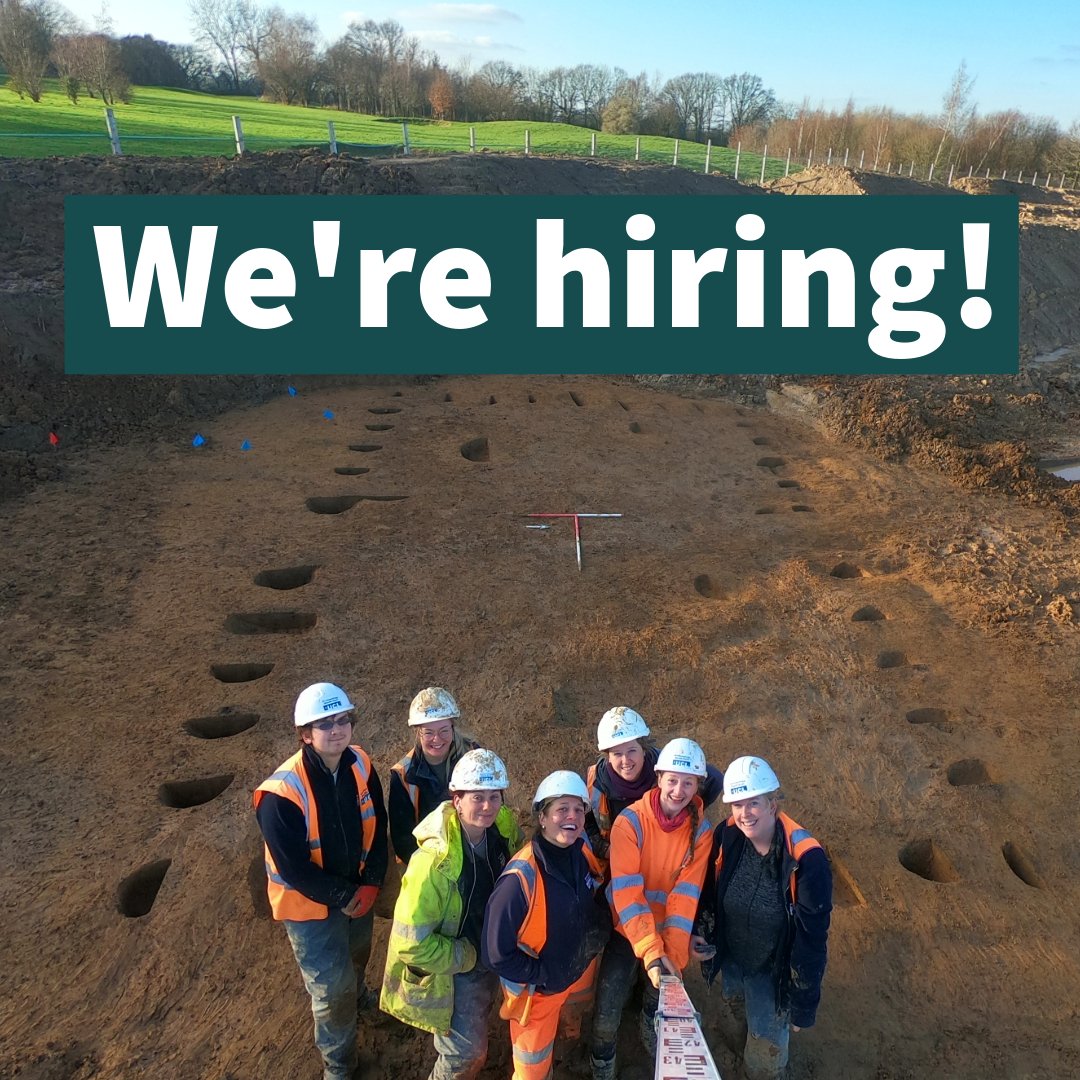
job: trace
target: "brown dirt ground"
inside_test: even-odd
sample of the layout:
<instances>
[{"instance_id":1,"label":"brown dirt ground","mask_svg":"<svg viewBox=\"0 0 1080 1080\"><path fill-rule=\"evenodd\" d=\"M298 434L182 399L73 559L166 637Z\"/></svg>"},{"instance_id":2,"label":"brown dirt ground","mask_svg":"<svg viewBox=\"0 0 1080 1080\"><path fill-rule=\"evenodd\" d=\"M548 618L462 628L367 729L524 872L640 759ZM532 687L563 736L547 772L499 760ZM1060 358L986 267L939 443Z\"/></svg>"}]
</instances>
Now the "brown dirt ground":
<instances>
[{"instance_id":1,"label":"brown dirt ground","mask_svg":"<svg viewBox=\"0 0 1080 1080\"><path fill-rule=\"evenodd\" d=\"M1037 474L1035 458L1076 440L1075 382L1070 361L1026 362L1018 380L709 381L499 377L305 386L300 396L262 400L275 389L181 381L139 408L140 380L75 388L57 373L59 254L8 236L2 299L5 419L30 383L39 389L19 424L44 423L61 400L84 427L55 454L55 477L0 505L1 706L10 723L4 746L0 969L8 976L0 1026L0 1077L47 1079L317 1077L306 998L282 933L267 917L250 791L291 749L290 702L305 682L332 677L356 693L364 719L357 732L383 774L406 747L405 708L414 690L435 681L456 690L474 734L506 755L519 808L545 771L588 764L597 717L615 702L639 707L660 737L689 734L722 766L740 753L764 753L783 778L791 812L828 845L838 871L837 903L819 1025L793 1038L793 1078L1066 1077L1080 1072L1075 989L1080 983L1080 862L1073 836L1080 756L1075 732L1080 584L1072 491ZM1071 212L1060 225L1024 225L1025 285L1037 289L1023 331L1030 351L1077 346L1077 233ZM25 174L0 164L0 191L24 236L35 228L26 207L124 167L103 161ZM360 1035L372 1076L422 1077L432 1061L429 1037L365 1017ZM571 529L524 530L523 511L569 509L624 512L622 521L584 523L585 571L575 571ZM317 621L304 633L234 634L229 615L265 611L303 612ZM512 162L444 165L454 190L513 183ZM587 182L583 163L518 162L533 187ZM724 1076L736 1076L734 1057L717 1032L718 999L692 980ZM129 887L134 874L169 861L149 912L129 918L120 909L153 891ZM260 571L315 566L310 582L286 592L255 584ZM311 513L309 497L407 496L397 501L362 499L340 514ZM272 664L264 678L223 683L211 665ZM495 1024L489 1079L508 1072L505 1027ZM323 175L301 154L276 171L310 184ZM630 168L619 182L658 190L665 180ZM467 460L462 445L486 437L488 461ZM185 725L237 731L219 738L196 737ZM438 163L397 163L432 179ZM190 449L191 417L210 443ZM98 414L109 399L118 433ZM569 1050L555 1076L573 1076ZM385 944L387 901L376 929Z\"/></svg>"}]
</instances>

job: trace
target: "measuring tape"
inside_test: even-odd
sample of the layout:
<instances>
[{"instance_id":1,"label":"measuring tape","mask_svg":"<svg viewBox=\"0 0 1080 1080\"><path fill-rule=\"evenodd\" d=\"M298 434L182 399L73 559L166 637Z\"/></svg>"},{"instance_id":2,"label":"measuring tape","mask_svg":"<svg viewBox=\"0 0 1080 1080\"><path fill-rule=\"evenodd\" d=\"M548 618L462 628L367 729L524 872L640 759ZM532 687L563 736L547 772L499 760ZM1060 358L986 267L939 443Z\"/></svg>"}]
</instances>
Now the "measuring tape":
<instances>
[{"instance_id":1,"label":"measuring tape","mask_svg":"<svg viewBox=\"0 0 1080 1080\"><path fill-rule=\"evenodd\" d=\"M662 976L656 1017L657 1045L654 1076L656 1080L722 1080L702 1032L699 1015L690 1000L682 981L674 976Z\"/></svg>"}]
</instances>

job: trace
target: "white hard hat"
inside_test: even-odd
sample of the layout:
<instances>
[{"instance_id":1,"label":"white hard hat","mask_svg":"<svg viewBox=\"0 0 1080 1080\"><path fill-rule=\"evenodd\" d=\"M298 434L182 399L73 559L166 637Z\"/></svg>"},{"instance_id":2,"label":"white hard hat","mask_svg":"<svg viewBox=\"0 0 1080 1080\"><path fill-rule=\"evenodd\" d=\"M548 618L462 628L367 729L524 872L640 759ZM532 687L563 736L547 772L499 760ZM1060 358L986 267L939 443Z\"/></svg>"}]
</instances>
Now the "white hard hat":
<instances>
[{"instance_id":1,"label":"white hard hat","mask_svg":"<svg viewBox=\"0 0 1080 1080\"><path fill-rule=\"evenodd\" d=\"M705 754L700 746L692 740L680 737L672 740L666 744L660 752L655 767L655 771L669 771L680 772L702 777L707 775Z\"/></svg>"},{"instance_id":2,"label":"white hard hat","mask_svg":"<svg viewBox=\"0 0 1080 1080\"><path fill-rule=\"evenodd\" d=\"M650 736L650 730L642 716L634 710L625 706L616 706L604 713L599 722L597 730L597 750L604 751L626 742Z\"/></svg>"},{"instance_id":3,"label":"white hard hat","mask_svg":"<svg viewBox=\"0 0 1080 1080\"><path fill-rule=\"evenodd\" d=\"M429 722L460 718L460 711L456 701L447 689L432 686L418 692L410 704L408 722L409 726L421 726Z\"/></svg>"},{"instance_id":4,"label":"white hard hat","mask_svg":"<svg viewBox=\"0 0 1080 1080\"><path fill-rule=\"evenodd\" d=\"M351 710L355 707L343 689L333 683L321 682L309 686L302 691L296 701L294 709L294 723L296 727L305 726L313 722Z\"/></svg>"},{"instance_id":5,"label":"white hard hat","mask_svg":"<svg viewBox=\"0 0 1080 1080\"><path fill-rule=\"evenodd\" d=\"M722 800L725 804L749 799L759 795L773 792L780 788L780 782L773 770L763 758L752 756L744 756L733 761L724 774L724 788Z\"/></svg>"},{"instance_id":6,"label":"white hard hat","mask_svg":"<svg viewBox=\"0 0 1080 1080\"><path fill-rule=\"evenodd\" d=\"M492 751L485 749L474 749L463 755L454 767L448 786L451 792L472 791L505 790L509 785L506 768L502 760Z\"/></svg>"},{"instance_id":7,"label":"white hard hat","mask_svg":"<svg viewBox=\"0 0 1080 1080\"><path fill-rule=\"evenodd\" d=\"M559 770L548 775L539 785L533 800L534 809L538 809L541 803L547 799L565 796L572 796L580 798L587 806L589 802L588 790L584 781L577 773L567 770Z\"/></svg>"}]
</instances>

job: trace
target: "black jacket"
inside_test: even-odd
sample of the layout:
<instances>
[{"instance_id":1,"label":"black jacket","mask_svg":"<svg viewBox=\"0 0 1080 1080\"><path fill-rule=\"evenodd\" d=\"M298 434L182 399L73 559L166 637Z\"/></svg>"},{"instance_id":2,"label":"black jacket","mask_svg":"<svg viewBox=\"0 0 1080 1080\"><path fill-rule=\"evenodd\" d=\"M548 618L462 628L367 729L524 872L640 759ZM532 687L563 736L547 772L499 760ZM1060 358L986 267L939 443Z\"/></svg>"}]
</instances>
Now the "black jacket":
<instances>
[{"instance_id":1,"label":"black jacket","mask_svg":"<svg viewBox=\"0 0 1080 1080\"><path fill-rule=\"evenodd\" d=\"M338 768L336 782L309 744L303 746L303 766L314 795L319 827L323 864L321 868L310 859L304 815L299 806L287 799L268 793L260 801L257 812L259 826L280 873L287 883L312 901L333 908L345 907L360 884L382 886L388 862L387 819L381 785L373 765L368 778L368 787L375 815L375 832L372 849L361 869L362 833L356 785L352 767L356 755L348 748L343 752Z\"/></svg>"},{"instance_id":2,"label":"black jacket","mask_svg":"<svg viewBox=\"0 0 1080 1080\"><path fill-rule=\"evenodd\" d=\"M410 752L411 760L405 771L405 781L419 789L419 814L398 773L392 769L389 781L389 829L395 855L406 864L418 846L412 831L416 826L450 796L447 786L441 782L428 764L422 753L415 749ZM452 749L446 763L446 775L448 780L459 757ZM476 749L479 745L468 739L464 739L465 751Z\"/></svg>"},{"instance_id":3,"label":"black jacket","mask_svg":"<svg viewBox=\"0 0 1080 1080\"><path fill-rule=\"evenodd\" d=\"M779 879L788 916L785 931L776 951L774 974L778 1010L790 1010L790 1023L803 1029L814 1024L827 957L827 940L832 907L832 878L830 864L823 848L816 847L808 849L798 861L789 853L783 822L778 818L777 827L783 862ZM716 827L696 930L718 949L716 957L702 964L703 975L710 984L718 973L726 953L723 898L744 846L749 841L729 819ZM715 871L716 858L723 849L722 867L717 880ZM796 897L793 905L791 894L791 874L795 873Z\"/></svg>"}]
</instances>

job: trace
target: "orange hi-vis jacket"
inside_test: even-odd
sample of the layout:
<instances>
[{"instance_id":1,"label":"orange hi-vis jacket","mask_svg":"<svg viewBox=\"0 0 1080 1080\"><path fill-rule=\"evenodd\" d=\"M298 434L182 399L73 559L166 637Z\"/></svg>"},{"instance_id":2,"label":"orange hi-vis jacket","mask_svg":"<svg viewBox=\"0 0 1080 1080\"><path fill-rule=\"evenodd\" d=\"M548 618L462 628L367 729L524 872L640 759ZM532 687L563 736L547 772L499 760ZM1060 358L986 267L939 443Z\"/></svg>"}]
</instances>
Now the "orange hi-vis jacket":
<instances>
[{"instance_id":1,"label":"orange hi-vis jacket","mask_svg":"<svg viewBox=\"0 0 1080 1080\"><path fill-rule=\"evenodd\" d=\"M316 803L303 763L302 747L254 791L254 805L257 810L264 793L270 793L291 801L301 809L305 819L311 862L322 867L321 841ZM313 901L288 884L280 874L268 846L264 844L264 854L268 885L267 890L274 920L308 921L328 918L329 908ZM362 833L360 870L373 846L376 829L375 813L367 782L371 769L370 759L359 746L351 745L355 758L351 766L355 778Z\"/></svg>"},{"instance_id":2,"label":"orange hi-vis jacket","mask_svg":"<svg viewBox=\"0 0 1080 1080\"><path fill-rule=\"evenodd\" d=\"M547 915L546 892L542 876L531 842L525 845L506 866L503 873L517 875L528 906L527 913L518 930L518 947L529 956L539 957L547 941ZM521 983L500 977L504 1000L499 1015L506 1020L512 1019L523 1025L527 1023L536 989L534 984ZM602 868L587 844L581 850L598 882L602 879Z\"/></svg>"},{"instance_id":3,"label":"orange hi-vis jacket","mask_svg":"<svg viewBox=\"0 0 1080 1080\"><path fill-rule=\"evenodd\" d=\"M711 825L705 818L700 797L693 797L698 809L698 826L691 856L691 820L672 832L664 832L656 819L651 793L626 809L613 821L609 856L612 879L607 891L617 930L624 935L646 967L664 955L681 973L689 962L691 936L709 860Z\"/></svg>"}]
</instances>

